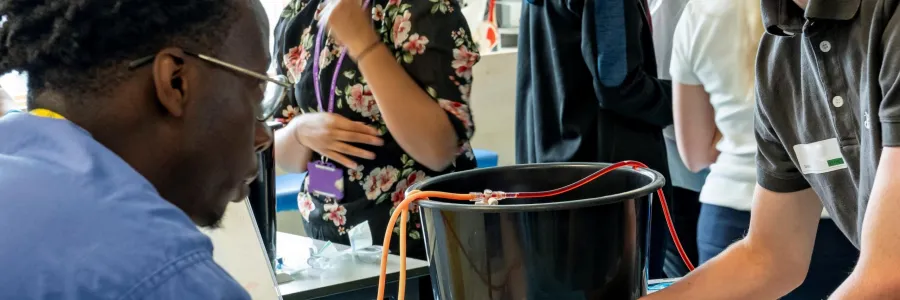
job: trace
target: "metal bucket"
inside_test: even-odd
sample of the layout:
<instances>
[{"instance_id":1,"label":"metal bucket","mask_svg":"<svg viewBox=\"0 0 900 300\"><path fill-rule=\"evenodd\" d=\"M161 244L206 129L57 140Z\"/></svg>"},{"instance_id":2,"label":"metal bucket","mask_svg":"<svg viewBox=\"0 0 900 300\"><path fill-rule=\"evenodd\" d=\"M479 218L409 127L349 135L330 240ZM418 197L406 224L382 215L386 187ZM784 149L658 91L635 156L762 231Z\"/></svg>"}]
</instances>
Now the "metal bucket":
<instances>
[{"instance_id":1,"label":"metal bucket","mask_svg":"<svg viewBox=\"0 0 900 300\"><path fill-rule=\"evenodd\" d=\"M650 197L665 181L662 175L652 170L636 170L625 166L576 189L555 197L539 199L504 199L498 205L486 206L451 200L423 200L418 202L427 246L432 284L436 299L449 300L591 299L617 300L638 298L646 293L646 252ZM609 165L564 163L510 166L472 170L433 178L411 186L410 190L435 191L458 193L480 192L486 189L508 192L542 191L555 189L575 182Z\"/></svg>"}]
</instances>

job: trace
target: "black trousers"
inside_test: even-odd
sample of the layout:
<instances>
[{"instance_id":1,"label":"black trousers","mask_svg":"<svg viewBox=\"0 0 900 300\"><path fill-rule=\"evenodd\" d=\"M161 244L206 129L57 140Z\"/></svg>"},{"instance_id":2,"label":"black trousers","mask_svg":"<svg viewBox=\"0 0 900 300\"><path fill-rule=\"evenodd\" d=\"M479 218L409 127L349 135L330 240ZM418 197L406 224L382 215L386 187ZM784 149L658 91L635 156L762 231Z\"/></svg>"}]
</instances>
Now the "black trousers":
<instances>
[{"instance_id":1,"label":"black trousers","mask_svg":"<svg viewBox=\"0 0 900 300\"><path fill-rule=\"evenodd\" d=\"M697 247L697 231L701 205L699 201L699 192L678 187L674 187L672 195L673 199L669 200L670 211L677 234L688 257L695 266L699 264L699 259ZM663 270L667 277L672 278L682 277L688 274L688 269L678 252L673 241L670 237L666 245L665 258Z\"/></svg>"}]
</instances>

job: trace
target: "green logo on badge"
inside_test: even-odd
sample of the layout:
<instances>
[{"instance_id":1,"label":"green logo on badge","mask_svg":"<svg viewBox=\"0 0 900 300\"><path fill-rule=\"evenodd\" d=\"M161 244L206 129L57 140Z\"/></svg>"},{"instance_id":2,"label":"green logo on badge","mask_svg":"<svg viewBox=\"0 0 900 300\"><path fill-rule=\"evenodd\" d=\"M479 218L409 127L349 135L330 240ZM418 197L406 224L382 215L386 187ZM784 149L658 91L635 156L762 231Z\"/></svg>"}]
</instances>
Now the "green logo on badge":
<instances>
[{"instance_id":1,"label":"green logo on badge","mask_svg":"<svg viewBox=\"0 0 900 300\"><path fill-rule=\"evenodd\" d=\"M844 164L844 162L843 158L836 158L827 161L828 166L831 167L838 166Z\"/></svg>"}]
</instances>

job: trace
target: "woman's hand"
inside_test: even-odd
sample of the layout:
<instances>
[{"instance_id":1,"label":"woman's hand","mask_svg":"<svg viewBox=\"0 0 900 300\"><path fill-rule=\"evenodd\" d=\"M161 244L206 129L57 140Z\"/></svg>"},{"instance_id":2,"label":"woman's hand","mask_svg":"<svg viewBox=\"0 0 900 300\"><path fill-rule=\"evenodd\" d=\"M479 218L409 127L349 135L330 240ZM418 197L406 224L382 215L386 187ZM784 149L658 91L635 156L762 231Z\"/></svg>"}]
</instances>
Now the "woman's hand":
<instances>
[{"instance_id":1,"label":"woman's hand","mask_svg":"<svg viewBox=\"0 0 900 300\"><path fill-rule=\"evenodd\" d=\"M329 2L322 12L321 21L330 32L333 37L340 43L348 47L348 54L352 57L356 57L367 47L379 41L379 37L376 33L372 25L373 21L370 10L371 9L362 7L362 0L324 0Z\"/></svg>"},{"instance_id":2,"label":"woman's hand","mask_svg":"<svg viewBox=\"0 0 900 300\"><path fill-rule=\"evenodd\" d=\"M375 158L374 153L350 145L347 143L357 143L378 146L383 146L383 140L379 137L379 133L376 129L361 123L352 121L342 116L331 113L309 113L298 116L292 132L301 144L322 155L335 161L348 168L353 169L357 167L357 163L347 156L351 156L371 160Z\"/></svg>"}]
</instances>

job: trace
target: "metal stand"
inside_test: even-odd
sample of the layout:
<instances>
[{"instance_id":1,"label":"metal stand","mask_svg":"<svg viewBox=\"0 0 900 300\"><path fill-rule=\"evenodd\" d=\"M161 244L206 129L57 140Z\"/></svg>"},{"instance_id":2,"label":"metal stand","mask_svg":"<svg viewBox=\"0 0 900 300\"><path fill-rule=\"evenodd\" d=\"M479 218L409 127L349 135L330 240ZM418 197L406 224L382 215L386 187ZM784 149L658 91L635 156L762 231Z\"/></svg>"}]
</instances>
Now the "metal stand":
<instances>
[{"instance_id":1,"label":"metal stand","mask_svg":"<svg viewBox=\"0 0 900 300\"><path fill-rule=\"evenodd\" d=\"M250 193L248 199L256 221L262 240L267 252L270 262L273 266L276 258L275 247L277 230L276 225L276 206L275 183L274 150L270 147L258 154L260 165L258 177L250 186ZM268 123L269 128L274 131L282 127L280 123Z\"/></svg>"}]
</instances>

